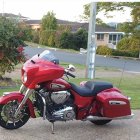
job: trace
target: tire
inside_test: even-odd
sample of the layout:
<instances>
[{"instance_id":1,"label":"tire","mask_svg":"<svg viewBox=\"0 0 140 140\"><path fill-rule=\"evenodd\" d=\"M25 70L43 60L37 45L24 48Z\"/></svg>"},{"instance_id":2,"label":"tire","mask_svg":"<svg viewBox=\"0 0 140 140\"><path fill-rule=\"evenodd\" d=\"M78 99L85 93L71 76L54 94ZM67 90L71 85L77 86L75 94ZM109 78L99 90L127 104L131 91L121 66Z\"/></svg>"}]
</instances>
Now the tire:
<instances>
[{"instance_id":1,"label":"tire","mask_svg":"<svg viewBox=\"0 0 140 140\"><path fill-rule=\"evenodd\" d=\"M110 122L112 120L99 120L95 121L90 121L96 125L104 125Z\"/></svg>"},{"instance_id":2,"label":"tire","mask_svg":"<svg viewBox=\"0 0 140 140\"><path fill-rule=\"evenodd\" d=\"M6 129L16 129L21 127L29 120L30 116L30 114L29 109L27 105L24 105L19 114L16 118L13 117L17 108L19 104L17 100L12 100L14 101L7 102L6 104L2 105L0 105L0 126Z\"/></svg>"}]
</instances>

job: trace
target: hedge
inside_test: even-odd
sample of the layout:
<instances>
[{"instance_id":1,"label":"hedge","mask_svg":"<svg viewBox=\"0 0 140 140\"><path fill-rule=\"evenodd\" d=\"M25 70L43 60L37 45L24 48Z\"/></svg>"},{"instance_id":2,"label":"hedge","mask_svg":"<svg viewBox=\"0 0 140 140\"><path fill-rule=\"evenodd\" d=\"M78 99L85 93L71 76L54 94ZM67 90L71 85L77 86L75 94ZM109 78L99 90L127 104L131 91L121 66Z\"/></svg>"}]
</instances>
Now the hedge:
<instances>
[{"instance_id":1,"label":"hedge","mask_svg":"<svg viewBox=\"0 0 140 140\"><path fill-rule=\"evenodd\" d=\"M96 53L100 55L114 56L118 56L133 57L138 58L139 56L139 51L137 50L132 50L134 51L130 50L132 51L126 50L116 50L109 48L106 46L98 46L96 52Z\"/></svg>"}]
</instances>

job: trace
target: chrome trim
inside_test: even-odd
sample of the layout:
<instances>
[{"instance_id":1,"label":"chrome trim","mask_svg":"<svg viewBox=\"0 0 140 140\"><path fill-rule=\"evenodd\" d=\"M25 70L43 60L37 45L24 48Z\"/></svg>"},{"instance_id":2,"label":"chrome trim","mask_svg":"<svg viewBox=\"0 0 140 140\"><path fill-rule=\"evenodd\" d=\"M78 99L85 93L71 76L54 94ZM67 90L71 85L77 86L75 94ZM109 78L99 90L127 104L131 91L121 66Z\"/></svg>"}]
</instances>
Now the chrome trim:
<instances>
[{"instance_id":1,"label":"chrome trim","mask_svg":"<svg viewBox=\"0 0 140 140\"><path fill-rule=\"evenodd\" d=\"M124 101L120 101L114 100L110 100L109 103L111 105L123 105L128 104Z\"/></svg>"},{"instance_id":2,"label":"chrome trim","mask_svg":"<svg viewBox=\"0 0 140 140\"><path fill-rule=\"evenodd\" d=\"M45 98L41 96L44 106L43 111L43 120L47 119L46 118L46 103Z\"/></svg>"},{"instance_id":3,"label":"chrome trim","mask_svg":"<svg viewBox=\"0 0 140 140\"><path fill-rule=\"evenodd\" d=\"M23 86L25 85L23 83L20 88L19 92L22 93L26 92L27 88L28 87Z\"/></svg>"},{"instance_id":4,"label":"chrome trim","mask_svg":"<svg viewBox=\"0 0 140 140\"><path fill-rule=\"evenodd\" d=\"M34 90L32 89L27 89L27 90L23 99L19 105L14 115L15 119L16 118L23 106L26 102L27 100Z\"/></svg>"},{"instance_id":5,"label":"chrome trim","mask_svg":"<svg viewBox=\"0 0 140 140\"><path fill-rule=\"evenodd\" d=\"M116 117L112 118L106 117L92 116L89 116L85 119L91 121L104 120L113 120L126 119L130 119L135 115L133 113L130 115L120 117Z\"/></svg>"}]
</instances>

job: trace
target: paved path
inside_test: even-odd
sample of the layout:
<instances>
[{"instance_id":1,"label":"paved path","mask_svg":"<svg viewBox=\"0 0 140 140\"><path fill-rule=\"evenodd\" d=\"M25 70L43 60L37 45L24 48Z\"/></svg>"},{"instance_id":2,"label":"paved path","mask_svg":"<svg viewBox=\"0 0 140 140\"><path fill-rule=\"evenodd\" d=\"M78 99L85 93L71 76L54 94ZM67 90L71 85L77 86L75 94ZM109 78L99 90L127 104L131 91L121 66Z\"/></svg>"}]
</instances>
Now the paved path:
<instances>
[{"instance_id":1,"label":"paved path","mask_svg":"<svg viewBox=\"0 0 140 140\"><path fill-rule=\"evenodd\" d=\"M117 120L113 121L106 125L102 126L96 126L91 123L87 121L86 122L78 121L60 122L56 122L55 127L55 134L51 134L51 125L48 121L44 121L40 118L36 119L30 119L30 120L26 125L19 129L10 131L0 128L0 140L140 140L140 111L138 110L134 110L136 111L133 111L135 115L133 119L127 120Z\"/></svg>"}]
</instances>

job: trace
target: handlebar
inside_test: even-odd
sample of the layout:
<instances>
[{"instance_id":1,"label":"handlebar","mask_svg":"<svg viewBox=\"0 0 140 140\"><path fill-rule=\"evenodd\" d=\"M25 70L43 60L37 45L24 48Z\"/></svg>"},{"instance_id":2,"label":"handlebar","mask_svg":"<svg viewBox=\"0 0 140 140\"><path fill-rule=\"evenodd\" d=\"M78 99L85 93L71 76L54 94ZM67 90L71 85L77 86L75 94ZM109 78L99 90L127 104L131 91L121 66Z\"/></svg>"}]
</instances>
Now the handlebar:
<instances>
[{"instance_id":1,"label":"handlebar","mask_svg":"<svg viewBox=\"0 0 140 140\"><path fill-rule=\"evenodd\" d=\"M67 75L71 76L71 77L75 78L76 76L68 72L67 71Z\"/></svg>"},{"instance_id":2,"label":"handlebar","mask_svg":"<svg viewBox=\"0 0 140 140\"><path fill-rule=\"evenodd\" d=\"M76 77L76 76L67 71L65 71L65 75L66 74L74 78Z\"/></svg>"}]
</instances>

